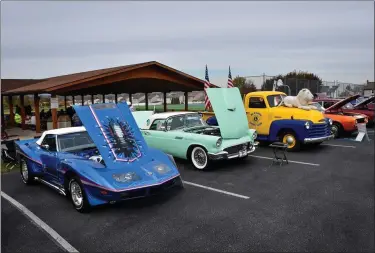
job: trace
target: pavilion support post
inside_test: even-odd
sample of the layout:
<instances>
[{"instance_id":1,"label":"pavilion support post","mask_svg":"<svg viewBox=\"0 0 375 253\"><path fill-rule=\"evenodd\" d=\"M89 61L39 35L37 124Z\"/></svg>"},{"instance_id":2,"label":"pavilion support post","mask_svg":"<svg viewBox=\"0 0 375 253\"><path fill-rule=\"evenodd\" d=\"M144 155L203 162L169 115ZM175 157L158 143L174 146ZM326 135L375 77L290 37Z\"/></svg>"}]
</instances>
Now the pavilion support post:
<instances>
[{"instance_id":1,"label":"pavilion support post","mask_svg":"<svg viewBox=\"0 0 375 253\"><path fill-rule=\"evenodd\" d=\"M132 105L132 93L129 93L129 101Z\"/></svg>"},{"instance_id":2,"label":"pavilion support post","mask_svg":"<svg viewBox=\"0 0 375 253\"><path fill-rule=\"evenodd\" d=\"M118 102L117 93L113 94L115 95L115 102L117 105Z\"/></svg>"},{"instance_id":3,"label":"pavilion support post","mask_svg":"<svg viewBox=\"0 0 375 253\"><path fill-rule=\"evenodd\" d=\"M188 111L188 92L184 92L185 107L185 111Z\"/></svg>"},{"instance_id":4,"label":"pavilion support post","mask_svg":"<svg viewBox=\"0 0 375 253\"><path fill-rule=\"evenodd\" d=\"M91 101L93 105L94 103L94 95L91 95Z\"/></svg>"},{"instance_id":5,"label":"pavilion support post","mask_svg":"<svg viewBox=\"0 0 375 253\"><path fill-rule=\"evenodd\" d=\"M20 102L21 118L21 124L22 130L26 130L26 125L25 123L26 119L26 115L24 101L24 95L20 95Z\"/></svg>"},{"instance_id":6,"label":"pavilion support post","mask_svg":"<svg viewBox=\"0 0 375 253\"><path fill-rule=\"evenodd\" d=\"M84 105L84 95L81 95L82 103L80 104Z\"/></svg>"},{"instance_id":7,"label":"pavilion support post","mask_svg":"<svg viewBox=\"0 0 375 253\"><path fill-rule=\"evenodd\" d=\"M40 99L38 95L39 94L34 94L34 105L35 117L36 133L40 133L41 131L40 112L39 103L40 103ZM66 107L66 102L65 104L65 109Z\"/></svg>"},{"instance_id":8,"label":"pavilion support post","mask_svg":"<svg viewBox=\"0 0 375 253\"><path fill-rule=\"evenodd\" d=\"M53 129L57 129L58 127L58 121L57 112L57 108L51 108L52 118L53 125ZM54 95L50 97L57 98L57 97L58 96Z\"/></svg>"},{"instance_id":9,"label":"pavilion support post","mask_svg":"<svg viewBox=\"0 0 375 253\"><path fill-rule=\"evenodd\" d=\"M72 104L75 105L75 96L72 96Z\"/></svg>"},{"instance_id":10,"label":"pavilion support post","mask_svg":"<svg viewBox=\"0 0 375 253\"><path fill-rule=\"evenodd\" d=\"M105 103L105 94L101 95L103 96L102 102Z\"/></svg>"},{"instance_id":11,"label":"pavilion support post","mask_svg":"<svg viewBox=\"0 0 375 253\"><path fill-rule=\"evenodd\" d=\"M148 93L145 93L145 110L148 110Z\"/></svg>"},{"instance_id":12,"label":"pavilion support post","mask_svg":"<svg viewBox=\"0 0 375 253\"><path fill-rule=\"evenodd\" d=\"M5 128L5 124L4 109L4 104L3 97L1 94L1 126L4 130Z\"/></svg>"},{"instance_id":13,"label":"pavilion support post","mask_svg":"<svg viewBox=\"0 0 375 253\"><path fill-rule=\"evenodd\" d=\"M65 95L64 98L64 106L66 112L67 106L67 99ZM34 97L35 97L35 96L34 95Z\"/></svg>"},{"instance_id":14,"label":"pavilion support post","mask_svg":"<svg viewBox=\"0 0 375 253\"><path fill-rule=\"evenodd\" d=\"M9 124L10 126L14 126L15 121L14 118L14 113L13 100L12 96L8 96L9 114L10 112L9 117Z\"/></svg>"},{"instance_id":15,"label":"pavilion support post","mask_svg":"<svg viewBox=\"0 0 375 253\"><path fill-rule=\"evenodd\" d=\"M167 93L165 92L163 92L163 102L164 112L168 111L167 110Z\"/></svg>"}]
</instances>

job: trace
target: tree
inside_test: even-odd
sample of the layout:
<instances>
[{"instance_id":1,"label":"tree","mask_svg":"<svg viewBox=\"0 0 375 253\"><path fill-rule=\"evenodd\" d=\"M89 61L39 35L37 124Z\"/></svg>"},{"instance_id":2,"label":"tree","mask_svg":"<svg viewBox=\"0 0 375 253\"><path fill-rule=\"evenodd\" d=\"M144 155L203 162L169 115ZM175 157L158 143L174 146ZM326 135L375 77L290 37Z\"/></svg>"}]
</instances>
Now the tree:
<instances>
[{"instance_id":1,"label":"tree","mask_svg":"<svg viewBox=\"0 0 375 253\"><path fill-rule=\"evenodd\" d=\"M273 90L273 83L279 79L283 81L284 85L288 85L291 91L291 95L295 95L303 88L307 88L313 93L318 93L322 84L321 78L315 74L305 71L299 71L293 70L295 71L290 72L285 75L279 75L265 81L262 86L262 90ZM281 91L288 93L288 87L280 87Z\"/></svg>"},{"instance_id":2,"label":"tree","mask_svg":"<svg viewBox=\"0 0 375 253\"><path fill-rule=\"evenodd\" d=\"M233 79L233 83L234 87L238 87L239 89L245 86L246 83L246 79L247 78L238 76Z\"/></svg>"},{"instance_id":3,"label":"tree","mask_svg":"<svg viewBox=\"0 0 375 253\"><path fill-rule=\"evenodd\" d=\"M346 88L346 90L351 91L352 91L352 89L351 85L347 85Z\"/></svg>"}]
</instances>

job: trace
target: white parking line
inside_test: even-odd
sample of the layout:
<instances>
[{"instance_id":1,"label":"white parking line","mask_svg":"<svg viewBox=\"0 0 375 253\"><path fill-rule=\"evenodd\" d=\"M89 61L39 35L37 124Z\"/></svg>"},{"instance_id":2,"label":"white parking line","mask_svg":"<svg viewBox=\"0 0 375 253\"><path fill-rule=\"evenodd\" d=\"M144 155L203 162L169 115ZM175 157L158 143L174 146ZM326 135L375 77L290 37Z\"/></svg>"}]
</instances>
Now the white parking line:
<instances>
[{"instance_id":1,"label":"white parking line","mask_svg":"<svg viewBox=\"0 0 375 253\"><path fill-rule=\"evenodd\" d=\"M249 199L250 197L234 193L210 187L198 184L186 181L183 181L184 183L185 184L193 186L202 188L213 191L221 193L232 196L244 199Z\"/></svg>"},{"instance_id":2,"label":"white parking line","mask_svg":"<svg viewBox=\"0 0 375 253\"><path fill-rule=\"evenodd\" d=\"M339 147L350 148L357 148L354 146L346 145L332 144L322 144L320 145L329 146Z\"/></svg>"},{"instance_id":3,"label":"white parking line","mask_svg":"<svg viewBox=\"0 0 375 253\"><path fill-rule=\"evenodd\" d=\"M320 164L310 163L297 161L289 160L288 158L288 162L293 163L308 165L315 166L320 166ZM272 160L275 158L261 156L251 155L249 155L249 156L257 158L264 159Z\"/></svg>"},{"instance_id":4,"label":"white parking line","mask_svg":"<svg viewBox=\"0 0 375 253\"><path fill-rule=\"evenodd\" d=\"M2 191L1 192L1 196L7 200L18 209L26 216L38 226L45 231L64 249L69 252L76 252L78 253L78 250L76 249L71 245L62 237L54 230L24 206L8 195Z\"/></svg>"}]
</instances>

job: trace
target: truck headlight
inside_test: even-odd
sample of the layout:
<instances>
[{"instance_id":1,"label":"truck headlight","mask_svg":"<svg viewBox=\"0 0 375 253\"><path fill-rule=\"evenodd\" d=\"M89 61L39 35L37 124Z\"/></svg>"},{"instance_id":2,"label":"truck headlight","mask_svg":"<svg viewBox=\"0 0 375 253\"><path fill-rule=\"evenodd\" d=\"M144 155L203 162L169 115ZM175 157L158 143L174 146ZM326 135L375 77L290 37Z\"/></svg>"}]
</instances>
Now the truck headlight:
<instances>
[{"instance_id":1,"label":"truck headlight","mask_svg":"<svg viewBox=\"0 0 375 253\"><path fill-rule=\"evenodd\" d=\"M220 147L222 143L222 138L219 138L216 143L216 147Z\"/></svg>"},{"instance_id":2,"label":"truck headlight","mask_svg":"<svg viewBox=\"0 0 375 253\"><path fill-rule=\"evenodd\" d=\"M328 120L330 125L334 124L333 123L332 119L329 118Z\"/></svg>"},{"instance_id":3,"label":"truck headlight","mask_svg":"<svg viewBox=\"0 0 375 253\"><path fill-rule=\"evenodd\" d=\"M128 182L136 181L140 180L140 178L136 173L132 172L128 172L128 173L117 174L113 174L113 179L118 182L123 182L121 183Z\"/></svg>"},{"instance_id":4,"label":"truck headlight","mask_svg":"<svg viewBox=\"0 0 375 253\"><path fill-rule=\"evenodd\" d=\"M310 128L310 123L308 122L305 123L305 128L308 129Z\"/></svg>"},{"instance_id":5,"label":"truck headlight","mask_svg":"<svg viewBox=\"0 0 375 253\"><path fill-rule=\"evenodd\" d=\"M252 138L253 136L253 140L255 140L257 137L257 132L256 131L254 132Z\"/></svg>"},{"instance_id":6,"label":"truck headlight","mask_svg":"<svg viewBox=\"0 0 375 253\"><path fill-rule=\"evenodd\" d=\"M165 164L160 164L156 165L153 167L155 171L159 173L160 174L164 174L170 171L171 169Z\"/></svg>"}]
</instances>

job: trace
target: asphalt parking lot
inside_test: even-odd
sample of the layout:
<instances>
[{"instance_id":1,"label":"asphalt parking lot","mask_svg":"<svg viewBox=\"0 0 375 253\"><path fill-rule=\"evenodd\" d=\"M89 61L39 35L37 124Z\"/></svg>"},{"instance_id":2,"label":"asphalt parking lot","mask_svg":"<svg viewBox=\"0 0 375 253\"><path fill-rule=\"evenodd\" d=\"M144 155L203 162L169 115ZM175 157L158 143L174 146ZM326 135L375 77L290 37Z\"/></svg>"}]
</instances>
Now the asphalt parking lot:
<instances>
[{"instance_id":1,"label":"asphalt parking lot","mask_svg":"<svg viewBox=\"0 0 375 253\"><path fill-rule=\"evenodd\" d=\"M17 171L1 175L2 191L21 203L53 229L80 252L146 252L205 252L214 251L219 252L278 251L325 251L346 252L374 251L374 141L358 143L348 140L334 140L320 146L306 149L296 153L288 153L289 164L281 166L271 166L272 148L261 147L244 161L232 161L216 163L210 171L196 171L184 161L178 161L183 180L187 182L183 191L172 192L152 198L125 202L118 205L100 207L87 214L81 214L75 211L68 200L43 185L27 186L23 185ZM2 197L2 252L28 252L32 249L39 252L50 252L63 251L48 234L41 230ZM370 138L375 138L372 131Z\"/></svg>"}]
</instances>

